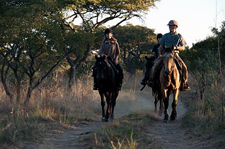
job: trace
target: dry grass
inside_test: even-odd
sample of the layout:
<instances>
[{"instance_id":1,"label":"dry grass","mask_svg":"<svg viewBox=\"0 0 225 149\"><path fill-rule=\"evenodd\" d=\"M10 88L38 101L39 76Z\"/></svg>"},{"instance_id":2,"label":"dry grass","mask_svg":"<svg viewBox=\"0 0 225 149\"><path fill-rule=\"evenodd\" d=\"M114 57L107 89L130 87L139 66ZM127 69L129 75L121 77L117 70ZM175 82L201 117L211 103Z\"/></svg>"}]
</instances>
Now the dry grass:
<instances>
[{"instance_id":1,"label":"dry grass","mask_svg":"<svg viewBox=\"0 0 225 149\"><path fill-rule=\"evenodd\" d=\"M93 85L93 77L85 76L77 81L75 86L69 91L67 87L66 80L63 80L64 77L58 78L53 77L47 80L37 89L33 91L29 106L30 111L25 110L23 104L20 105L16 113L11 113L11 105L8 98L5 93L2 87L0 89L2 92L0 99L1 104L0 135L0 144L11 144L11 143L19 145L21 141L26 140L33 139L39 136L44 132L47 131L53 127L59 127L68 125L72 125L81 121L92 121L97 119L101 120L101 110L100 99L98 91L92 91ZM115 111L115 117L118 118L133 112L133 111L147 109L149 105L153 103L151 100L147 101L140 100L142 95L150 96L146 94L150 92L143 92L143 95L136 93L136 89L142 88L139 85L139 79L135 78L131 78L130 80L124 80L125 82L122 90L119 95ZM22 91L21 102L22 104L25 96L25 91ZM142 106L145 105L145 108Z\"/></svg>"},{"instance_id":2,"label":"dry grass","mask_svg":"<svg viewBox=\"0 0 225 149\"><path fill-rule=\"evenodd\" d=\"M86 81L82 80L78 80L75 86L70 90L67 89L66 85L63 80L48 80L43 84L38 89L34 91L30 100L29 111L25 110L23 104L19 105L16 113L11 113L11 105L1 86L0 90L2 93L0 99L1 106L0 109L1 113L0 126L0 144L11 144L11 143L19 145L19 142L25 140L33 139L37 137L44 132L49 129L53 126L60 125L70 125L78 122L82 120L91 120L95 119L98 115L98 104L101 102L98 102L98 94L92 90L92 78L88 78ZM23 100L26 94L22 94L22 98Z\"/></svg>"},{"instance_id":3,"label":"dry grass","mask_svg":"<svg viewBox=\"0 0 225 149\"><path fill-rule=\"evenodd\" d=\"M194 136L203 138L211 140L211 145L217 147L221 146L222 144L224 147L225 131L225 126L224 117L222 117L222 106L223 106L223 110L225 110L225 105L223 105L222 104L222 99L220 98L224 98L224 94L225 94L221 89L221 84L219 83L225 84L224 82L219 82L215 81L215 82L208 83L210 84L206 87L205 95L204 93L204 97L201 101L199 94L198 89L194 83L195 82L191 82L192 84L192 91L188 92L184 98L185 103L188 108L188 111L184 119L183 125L191 131Z\"/></svg>"},{"instance_id":4,"label":"dry grass","mask_svg":"<svg viewBox=\"0 0 225 149\"><path fill-rule=\"evenodd\" d=\"M102 148L124 149L128 149L145 148L150 144L154 141L150 139L152 138L147 137L146 128L150 127L154 122L154 116L150 114L147 114L150 112L146 111L144 112L139 112L127 115L128 116L122 117L124 118L119 120L121 121L115 121L106 125L103 126L100 130L95 133L94 132L94 136L89 136L92 143L91 146L94 148Z\"/></svg>"}]
</instances>

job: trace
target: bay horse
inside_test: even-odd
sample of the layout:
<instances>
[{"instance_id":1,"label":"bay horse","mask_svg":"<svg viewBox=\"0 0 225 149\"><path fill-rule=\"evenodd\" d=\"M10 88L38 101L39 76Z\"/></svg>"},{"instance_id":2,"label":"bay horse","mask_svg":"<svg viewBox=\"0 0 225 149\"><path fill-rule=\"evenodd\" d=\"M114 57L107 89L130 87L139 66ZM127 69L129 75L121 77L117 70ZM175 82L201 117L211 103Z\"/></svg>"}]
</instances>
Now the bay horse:
<instances>
[{"instance_id":1,"label":"bay horse","mask_svg":"<svg viewBox=\"0 0 225 149\"><path fill-rule=\"evenodd\" d=\"M172 48L167 48L164 55L163 56L163 65L160 71L160 76L159 76L161 91L163 99L164 105L164 122L167 122L169 117L168 112L169 101L169 97L172 91L173 96L172 109L172 110L170 118L171 120L175 120L177 116L177 112L176 107L178 102L178 98L181 81L181 78L175 60L175 54L176 54Z\"/></svg>"},{"instance_id":2,"label":"bay horse","mask_svg":"<svg viewBox=\"0 0 225 149\"><path fill-rule=\"evenodd\" d=\"M101 98L102 114L102 120L103 122L107 122L109 118L112 120L114 119L114 108L116 104L116 100L118 96L119 92L116 85L116 78L115 67L112 66L109 62L110 58L105 56L98 57L96 54L95 59L96 59L95 68L95 76L99 86L98 89L99 94ZM103 98L106 98L107 106L106 111L105 108L105 99Z\"/></svg>"},{"instance_id":3,"label":"bay horse","mask_svg":"<svg viewBox=\"0 0 225 149\"><path fill-rule=\"evenodd\" d=\"M163 105L162 96L160 88L159 88L155 86L154 87L150 85L149 84L147 80L147 85L151 87L152 89L152 93L154 97L155 112L157 112L158 111L158 107L157 106L159 100L160 102L159 107L159 113L160 115L163 109ZM146 66L145 76L147 79L148 81L153 74L151 73L153 73L153 69L155 58L154 56L149 57L145 56L146 62L145 68Z\"/></svg>"}]
</instances>

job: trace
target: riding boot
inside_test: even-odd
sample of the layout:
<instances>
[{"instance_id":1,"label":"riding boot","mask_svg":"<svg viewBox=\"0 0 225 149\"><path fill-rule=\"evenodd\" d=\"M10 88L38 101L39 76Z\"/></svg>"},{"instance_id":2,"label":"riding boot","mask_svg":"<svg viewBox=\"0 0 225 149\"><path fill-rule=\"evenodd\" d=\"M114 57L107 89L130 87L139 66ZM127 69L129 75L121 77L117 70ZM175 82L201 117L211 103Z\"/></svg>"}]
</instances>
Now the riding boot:
<instances>
[{"instance_id":1,"label":"riding boot","mask_svg":"<svg viewBox=\"0 0 225 149\"><path fill-rule=\"evenodd\" d=\"M145 77L144 77L140 83L142 85L146 85L147 81Z\"/></svg>"},{"instance_id":2,"label":"riding boot","mask_svg":"<svg viewBox=\"0 0 225 149\"><path fill-rule=\"evenodd\" d=\"M184 91L189 91L190 89L190 88L187 82L186 84L185 82L184 87Z\"/></svg>"},{"instance_id":3,"label":"riding boot","mask_svg":"<svg viewBox=\"0 0 225 149\"><path fill-rule=\"evenodd\" d=\"M181 83L180 91L189 91L190 89L190 88L187 82L186 83L184 82Z\"/></svg>"}]
</instances>

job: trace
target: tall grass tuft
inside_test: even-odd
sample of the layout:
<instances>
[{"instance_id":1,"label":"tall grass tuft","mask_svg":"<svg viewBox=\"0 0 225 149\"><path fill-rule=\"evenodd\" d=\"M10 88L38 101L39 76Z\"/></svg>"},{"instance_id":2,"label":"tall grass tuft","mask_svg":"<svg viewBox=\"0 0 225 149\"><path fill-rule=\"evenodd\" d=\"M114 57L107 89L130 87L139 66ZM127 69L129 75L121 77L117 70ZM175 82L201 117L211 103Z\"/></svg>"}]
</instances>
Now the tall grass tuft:
<instances>
[{"instance_id":1,"label":"tall grass tuft","mask_svg":"<svg viewBox=\"0 0 225 149\"><path fill-rule=\"evenodd\" d=\"M205 137L214 136L218 136L222 135L221 139L225 139L224 137L225 129L225 123L222 122L223 117L222 113L225 109L225 105L221 105L221 96L222 98L225 93L221 90L221 83L223 87L225 83L224 81L219 81L216 74L211 74L207 76L207 85L205 88L204 96L200 96L199 88L194 86L199 86L193 82L192 81L193 85L192 92L186 93L186 95L185 99L188 109L187 115L185 116L184 121L184 126L188 127L191 131L191 132L197 136ZM223 108L221 111L221 106L223 106Z\"/></svg>"},{"instance_id":2,"label":"tall grass tuft","mask_svg":"<svg viewBox=\"0 0 225 149\"><path fill-rule=\"evenodd\" d=\"M16 146L21 146L22 142L26 140L34 139L40 137L43 133L48 131L54 127L66 127L75 123L86 120L91 121L98 117L98 107L100 102L98 98L98 94L92 90L92 78L87 77L82 80L78 80L75 85L68 91L66 80L58 78L50 78L43 83L40 87L33 92L30 101L29 105L29 109L26 109L22 102L17 104L14 112L12 112L10 102L1 86L0 89L2 92L0 99L0 110L1 114L0 119L0 145L12 144ZM23 94L21 99L25 99L25 93L26 92L22 91Z\"/></svg>"}]
</instances>

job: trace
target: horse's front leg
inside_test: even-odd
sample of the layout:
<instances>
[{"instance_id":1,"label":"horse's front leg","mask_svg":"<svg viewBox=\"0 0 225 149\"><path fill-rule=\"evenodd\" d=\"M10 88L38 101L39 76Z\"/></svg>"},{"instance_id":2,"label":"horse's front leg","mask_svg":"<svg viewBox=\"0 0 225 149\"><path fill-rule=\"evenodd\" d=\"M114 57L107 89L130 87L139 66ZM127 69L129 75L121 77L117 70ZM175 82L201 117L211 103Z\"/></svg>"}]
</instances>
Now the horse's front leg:
<instances>
[{"instance_id":1,"label":"horse's front leg","mask_svg":"<svg viewBox=\"0 0 225 149\"><path fill-rule=\"evenodd\" d=\"M163 96L164 106L164 122L167 122L169 118L168 112L169 98L167 91L169 90L165 89L164 90Z\"/></svg>"},{"instance_id":2,"label":"horse's front leg","mask_svg":"<svg viewBox=\"0 0 225 149\"><path fill-rule=\"evenodd\" d=\"M159 115L161 115L163 111L163 103L162 94L158 94L158 100L160 101L159 110Z\"/></svg>"},{"instance_id":3,"label":"horse's front leg","mask_svg":"<svg viewBox=\"0 0 225 149\"><path fill-rule=\"evenodd\" d=\"M110 117L112 121L114 118L114 109L116 104L116 100L118 96L119 92L120 91L115 91L112 96L113 96L112 99L112 107L111 116Z\"/></svg>"},{"instance_id":4,"label":"horse's front leg","mask_svg":"<svg viewBox=\"0 0 225 149\"><path fill-rule=\"evenodd\" d=\"M107 106L106 110L105 121L108 121L110 113L111 113L111 104L112 106L111 101L111 93L109 92L107 92L105 93L106 97Z\"/></svg>"},{"instance_id":5,"label":"horse's front leg","mask_svg":"<svg viewBox=\"0 0 225 149\"><path fill-rule=\"evenodd\" d=\"M105 104L104 95L103 91L99 90L99 92L101 99L102 115L102 121L106 120L105 119Z\"/></svg>"},{"instance_id":6,"label":"horse's front leg","mask_svg":"<svg viewBox=\"0 0 225 149\"><path fill-rule=\"evenodd\" d=\"M170 118L171 120L175 120L177 116L177 112L176 107L177 107L178 99L179 89L177 89L173 91L173 97L172 108L172 112Z\"/></svg>"},{"instance_id":7,"label":"horse's front leg","mask_svg":"<svg viewBox=\"0 0 225 149\"><path fill-rule=\"evenodd\" d=\"M155 101L154 99L155 108L155 112L157 112L158 111L157 106L158 101L159 97L158 99L158 93L155 93L155 97L154 95L155 99L154 97Z\"/></svg>"}]
</instances>

